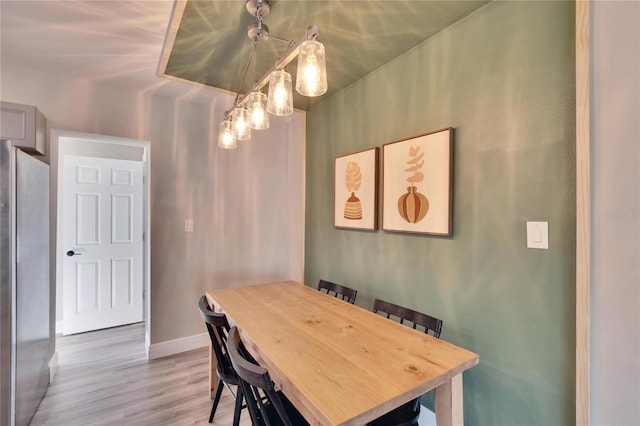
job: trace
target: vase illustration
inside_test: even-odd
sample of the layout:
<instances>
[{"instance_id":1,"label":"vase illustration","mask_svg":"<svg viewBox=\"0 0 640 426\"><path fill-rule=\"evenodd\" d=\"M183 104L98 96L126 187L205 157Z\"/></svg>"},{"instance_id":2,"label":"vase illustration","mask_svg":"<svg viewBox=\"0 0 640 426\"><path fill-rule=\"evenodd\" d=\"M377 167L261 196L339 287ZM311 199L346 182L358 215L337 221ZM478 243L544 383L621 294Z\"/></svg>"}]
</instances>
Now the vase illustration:
<instances>
[{"instance_id":1,"label":"vase illustration","mask_svg":"<svg viewBox=\"0 0 640 426\"><path fill-rule=\"evenodd\" d=\"M356 197L354 193L352 192L350 197L346 200L344 211L344 218L350 220L358 220L362 219L362 208L360 200Z\"/></svg>"},{"instance_id":2,"label":"vase illustration","mask_svg":"<svg viewBox=\"0 0 640 426\"><path fill-rule=\"evenodd\" d=\"M413 186L409 186L406 193L401 196L398 201L398 209L400 214L403 219L410 223L417 223L425 217L429 208L429 201L425 195L417 191L417 187Z\"/></svg>"},{"instance_id":3,"label":"vase illustration","mask_svg":"<svg viewBox=\"0 0 640 426\"><path fill-rule=\"evenodd\" d=\"M344 213L344 218L348 220L362 220L362 206L359 198L354 193L360 188L362 181L362 173L359 165L355 161L350 161L347 165L345 175L345 182L347 191L351 193L345 204Z\"/></svg>"},{"instance_id":4,"label":"vase illustration","mask_svg":"<svg viewBox=\"0 0 640 426\"><path fill-rule=\"evenodd\" d=\"M413 174L405 180L411 184L407 188L407 193L401 195L398 201L398 210L401 217L409 223L416 223L422 220L428 212L429 208L429 202L427 197L423 194L419 192L415 184L423 181L424 175L420 170L424 164L424 152L420 153L420 146L409 147L409 155L410 159L406 163L410 166L404 170Z\"/></svg>"}]
</instances>

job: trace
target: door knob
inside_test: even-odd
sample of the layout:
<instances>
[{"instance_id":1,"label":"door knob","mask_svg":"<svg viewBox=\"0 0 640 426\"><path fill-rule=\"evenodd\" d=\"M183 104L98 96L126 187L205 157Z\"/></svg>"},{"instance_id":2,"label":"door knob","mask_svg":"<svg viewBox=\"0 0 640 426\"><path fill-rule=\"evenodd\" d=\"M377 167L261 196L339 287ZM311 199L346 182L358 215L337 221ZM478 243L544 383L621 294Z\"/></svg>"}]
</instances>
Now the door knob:
<instances>
[{"instance_id":1,"label":"door knob","mask_svg":"<svg viewBox=\"0 0 640 426\"><path fill-rule=\"evenodd\" d=\"M66 252L66 255L70 257L74 256L75 255L81 255L81 253L77 253L72 250L70 250Z\"/></svg>"}]
</instances>

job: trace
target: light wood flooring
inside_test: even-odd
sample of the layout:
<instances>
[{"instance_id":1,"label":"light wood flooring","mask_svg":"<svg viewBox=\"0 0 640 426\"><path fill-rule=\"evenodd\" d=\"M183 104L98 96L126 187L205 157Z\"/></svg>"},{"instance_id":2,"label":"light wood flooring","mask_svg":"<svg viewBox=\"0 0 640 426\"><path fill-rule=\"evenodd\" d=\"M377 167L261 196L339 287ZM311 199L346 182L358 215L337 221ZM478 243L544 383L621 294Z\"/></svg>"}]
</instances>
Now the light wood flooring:
<instances>
[{"instance_id":1,"label":"light wood flooring","mask_svg":"<svg viewBox=\"0 0 640 426\"><path fill-rule=\"evenodd\" d=\"M144 323L57 338L56 347L59 358L59 367L52 383L32 420L31 425L71 426L78 425L184 425L208 424L208 417L212 402L208 395L208 352L205 348L178 355L151 361L146 360L144 346ZM232 425L234 399L225 389L214 420L214 425ZM251 424L248 412L243 409L241 425L246 426Z\"/></svg>"}]
</instances>

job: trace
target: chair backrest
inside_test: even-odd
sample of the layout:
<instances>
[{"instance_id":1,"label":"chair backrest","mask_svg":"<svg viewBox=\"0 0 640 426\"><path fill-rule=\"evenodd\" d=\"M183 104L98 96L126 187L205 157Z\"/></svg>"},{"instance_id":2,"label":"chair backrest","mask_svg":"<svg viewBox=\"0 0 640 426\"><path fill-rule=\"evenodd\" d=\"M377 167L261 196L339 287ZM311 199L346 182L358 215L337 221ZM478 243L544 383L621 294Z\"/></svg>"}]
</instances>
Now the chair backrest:
<instances>
[{"instance_id":1,"label":"chair backrest","mask_svg":"<svg viewBox=\"0 0 640 426\"><path fill-rule=\"evenodd\" d=\"M228 383L235 384L238 382L237 375L233 368L228 354L227 345L227 338L230 327L225 314L212 311L209 306L206 298L203 294L199 301L199 309L202 317L205 322L216 358L217 362L217 368L218 374L222 380Z\"/></svg>"},{"instance_id":2,"label":"chair backrest","mask_svg":"<svg viewBox=\"0 0 640 426\"><path fill-rule=\"evenodd\" d=\"M337 298L348 301L349 303L354 304L356 298L357 290L337 284L324 280L320 280L318 284L318 290L322 291L325 290L327 294L332 295Z\"/></svg>"},{"instance_id":3,"label":"chair backrest","mask_svg":"<svg viewBox=\"0 0 640 426\"><path fill-rule=\"evenodd\" d=\"M405 321L412 322L414 330L419 326L424 327L424 332L428 334L430 330L435 338L439 338L441 333L443 321L423 313L419 312L388 302L378 299L374 299L373 312L378 313L380 312L386 314L387 319L393 316L399 318L402 325Z\"/></svg>"},{"instance_id":4,"label":"chair backrest","mask_svg":"<svg viewBox=\"0 0 640 426\"><path fill-rule=\"evenodd\" d=\"M248 406L253 426L283 424L287 426L294 426L287 413L283 403L276 391L267 369L256 364L246 350L241 341L237 327L233 326L230 330L227 343L231 362L240 379L240 384ZM260 394L261 390L266 396L266 402Z\"/></svg>"}]
</instances>

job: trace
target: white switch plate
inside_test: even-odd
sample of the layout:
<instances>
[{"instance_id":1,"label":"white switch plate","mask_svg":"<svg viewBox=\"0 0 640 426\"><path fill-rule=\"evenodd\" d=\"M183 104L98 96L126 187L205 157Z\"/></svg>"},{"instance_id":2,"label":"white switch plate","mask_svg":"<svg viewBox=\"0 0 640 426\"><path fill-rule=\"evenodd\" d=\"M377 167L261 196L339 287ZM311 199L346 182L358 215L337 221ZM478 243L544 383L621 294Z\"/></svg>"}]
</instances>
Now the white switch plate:
<instances>
[{"instance_id":1,"label":"white switch plate","mask_svg":"<svg viewBox=\"0 0 640 426\"><path fill-rule=\"evenodd\" d=\"M194 230L194 221L191 219L187 219L186 221L185 219L184 231L187 233L192 233Z\"/></svg>"},{"instance_id":2,"label":"white switch plate","mask_svg":"<svg viewBox=\"0 0 640 426\"><path fill-rule=\"evenodd\" d=\"M548 222L527 222L527 248L544 249L548 249Z\"/></svg>"}]
</instances>

